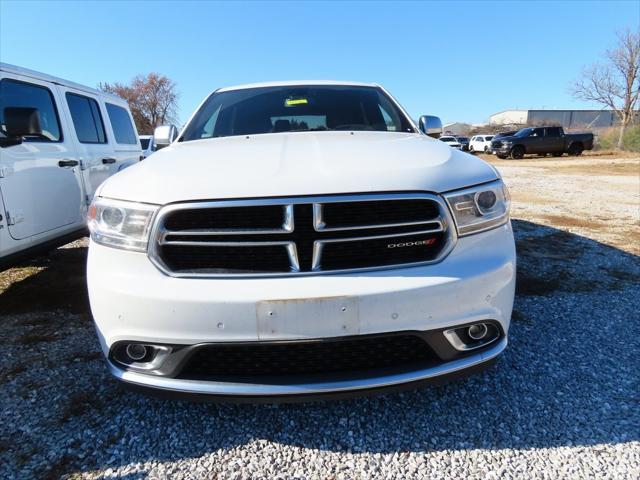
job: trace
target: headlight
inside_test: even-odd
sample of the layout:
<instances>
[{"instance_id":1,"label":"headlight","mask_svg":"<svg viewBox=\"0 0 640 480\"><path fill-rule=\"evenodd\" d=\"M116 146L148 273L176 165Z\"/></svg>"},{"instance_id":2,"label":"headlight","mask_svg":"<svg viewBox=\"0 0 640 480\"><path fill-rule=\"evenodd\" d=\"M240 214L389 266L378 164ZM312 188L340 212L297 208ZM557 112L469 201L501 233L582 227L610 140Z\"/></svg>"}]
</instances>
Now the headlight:
<instances>
[{"instance_id":1,"label":"headlight","mask_svg":"<svg viewBox=\"0 0 640 480\"><path fill-rule=\"evenodd\" d=\"M497 227L507 222L509 218L509 207L510 201L508 191L502 181L500 180L491 183L447 194L445 196L450 208L453 213L459 235L463 236Z\"/></svg>"},{"instance_id":2,"label":"headlight","mask_svg":"<svg viewBox=\"0 0 640 480\"><path fill-rule=\"evenodd\" d=\"M154 214L159 206L146 204L122 201L96 197L89 208L88 219L88 225L92 240L98 244L135 251L146 251L148 242L149 232Z\"/></svg>"}]
</instances>

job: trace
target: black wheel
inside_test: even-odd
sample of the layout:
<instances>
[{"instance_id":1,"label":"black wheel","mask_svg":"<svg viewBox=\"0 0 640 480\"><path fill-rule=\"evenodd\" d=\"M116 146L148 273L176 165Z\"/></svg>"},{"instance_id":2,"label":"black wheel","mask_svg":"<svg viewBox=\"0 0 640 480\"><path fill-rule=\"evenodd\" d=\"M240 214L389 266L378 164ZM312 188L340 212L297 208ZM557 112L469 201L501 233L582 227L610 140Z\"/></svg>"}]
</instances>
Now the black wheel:
<instances>
[{"instance_id":1,"label":"black wheel","mask_svg":"<svg viewBox=\"0 0 640 480\"><path fill-rule=\"evenodd\" d=\"M520 146L515 146L511 151L511 157L514 159L522 159L524 156L525 152L524 147Z\"/></svg>"},{"instance_id":2,"label":"black wheel","mask_svg":"<svg viewBox=\"0 0 640 480\"><path fill-rule=\"evenodd\" d=\"M506 159L509 157L506 155L500 154L496 154L496 156L500 159Z\"/></svg>"},{"instance_id":3,"label":"black wheel","mask_svg":"<svg viewBox=\"0 0 640 480\"><path fill-rule=\"evenodd\" d=\"M563 154L563 152L555 152L551 154L553 155L551 156L556 157L561 157Z\"/></svg>"},{"instance_id":4,"label":"black wheel","mask_svg":"<svg viewBox=\"0 0 640 480\"><path fill-rule=\"evenodd\" d=\"M545 157L548 155L545 153L540 153L539 156L540 157L544 158Z\"/></svg>"},{"instance_id":5,"label":"black wheel","mask_svg":"<svg viewBox=\"0 0 640 480\"><path fill-rule=\"evenodd\" d=\"M470 152L474 152L474 150L473 146L470 146L469 149Z\"/></svg>"},{"instance_id":6,"label":"black wheel","mask_svg":"<svg viewBox=\"0 0 640 480\"><path fill-rule=\"evenodd\" d=\"M487 153L488 151L488 146L485 146L484 149L484 153Z\"/></svg>"},{"instance_id":7,"label":"black wheel","mask_svg":"<svg viewBox=\"0 0 640 480\"><path fill-rule=\"evenodd\" d=\"M579 156L583 153L583 148L581 144L577 143L573 144L571 144L568 150L568 154L571 156Z\"/></svg>"}]
</instances>

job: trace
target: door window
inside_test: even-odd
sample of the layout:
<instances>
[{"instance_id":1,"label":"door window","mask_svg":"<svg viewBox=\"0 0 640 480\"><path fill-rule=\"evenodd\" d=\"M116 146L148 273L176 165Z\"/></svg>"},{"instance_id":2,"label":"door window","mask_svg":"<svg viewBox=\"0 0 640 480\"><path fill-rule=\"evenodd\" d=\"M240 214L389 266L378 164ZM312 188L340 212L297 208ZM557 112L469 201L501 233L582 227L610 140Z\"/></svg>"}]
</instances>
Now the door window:
<instances>
[{"instance_id":1,"label":"door window","mask_svg":"<svg viewBox=\"0 0 640 480\"><path fill-rule=\"evenodd\" d=\"M560 127L550 127L546 129L547 131L547 136L554 137L559 137L561 136Z\"/></svg>"},{"instance_id":2,"label":"door window","mask_svg":"<svg viewBox=\"0 0 640 480\"><path fill-rule=\"evenodd\" d=\"M51 91L46 87L14 80L4 79L0 83L0 131L6 135L4 116L4 110L8 107L22 107L35 108L38 110L43 136L26 139L33 141L58 142L62 140L62 133L60 127L58 114Z\"/></svg>"},{"instance_id":3,"label":"door window","mask_svg":"<svg viewBox=\"0 0 640 480\"><path fill-rule=\"evenodd\" d=\"M106 143L106 136L102 119L97 102L93 99L83 96L67 92L66 97L67 101L76 133L80 143L98 144L102 144Z\"/></svg>"},{"instance_id":4,"label":"door window","mask_svg":"<svg viewBox=\"0 0 640 480\"><path fill-rule=\"evenodd\" d=\"M105 103L112 128L114 133L115 139L118 144L123 144L136 145L138 142L136 136L128 111L124 108L109 103Z\"/></svg>"}]
</instances>

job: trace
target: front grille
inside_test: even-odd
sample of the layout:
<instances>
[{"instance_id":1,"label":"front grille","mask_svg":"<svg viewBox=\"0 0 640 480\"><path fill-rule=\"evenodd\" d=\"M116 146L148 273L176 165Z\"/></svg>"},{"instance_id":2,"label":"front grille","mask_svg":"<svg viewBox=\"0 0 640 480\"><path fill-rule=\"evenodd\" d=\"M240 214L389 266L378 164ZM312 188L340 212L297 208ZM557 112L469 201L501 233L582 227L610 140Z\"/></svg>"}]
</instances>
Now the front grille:
<instances>
[{"instance_id":1,"label":"front grille","mask_svg":"<svg viewBox=\"0 0 640 480\"><path fill-rule=\"evenodd\" d=\"M283 227L284 205L272 205L268 206L245 206L240 213L236 207L224 207L212 209L188 209L172 211L165 219L164 224L165 228L172 231L193 230L235 231L250 230L277 230Z\"/></svg>"},{"instance_id":2,"label":"front grille","mask_svg":"<svg viewBox=\"0 0 640 480\"><path fill-rule=\"evenodd\" d=\"M379 369L402 369L407 370L423 368L439 360L425 341L417 335L405 334L391 335L376 335L353 338L283 342L231 344L212 344L200 346L186 361L181 370L176 376L183 379L242 381L242 377L270 377L323 374L354 374L361 373L372 374Z\"/></svg>"},{"instance_id":3,"label":"front grille","mask_svg":"<svg viewBox=\"0 0 640 480\"><path fill-rule=\"evenodd\" d=\"M361 228L365 226L388 225L419 223L427 219L435 219L439 216L438 205L434 202L426 202L422 200L399 200L395 201L368 201L344 203L330 203L322 205L321 214L321 229Z\"/></svg>"},{"instance_id":4,"label":"front grille","mask_svg":"<svg viewBox=\"0 0 640 480\"><path fill-rule=\"evenodd\" d=\"M396 265L416 262L433 260L440 250L445 237L442 231L434 234L417 234L393 238L365 239L356 241L332 242L324 244L319 266L324 270L336 270L341 269L348 265L352 268L366 268L376 266Z\"/></svg>"},{"instance_id":5,"label":"front grille","mask_svg":"<svg viewBox=\"0 0 640 480\"><path fill-rule=\"evenodd\" d=\"M249 273L267 273L287 269L290 262L286 250L276 245L257 246L252 248L233 246L225 246L214 248L205 248L198 246L168 244L162 246L161 252L167 267L174 271L198 271L203 273L218 274Z\"/></svg>"},{"instance_id":6,"label":"front grille","mask_svg":"<svg viewBox=\"0 0 640 480\"><path fill-rule=\"evenodd\" d=\"M502 142L500 141L492 141L491 143L491 147L494 148L498 148L502 147Z\"/></svg>"},{"instance_id":7,"label":"front grille","mask_svg":"<svg viewBox=\"0 0 640 480\"><path fill-rule=\"evenodd\" d=\"M167 274L178 276L273 275L330 272L422 263L436 261L450 243L451 234L445 208L435 196L424 194L374 195L298 198L186 203L167 206L160 211L152 232L150 257Z\"/></svg>"}]
</instances>

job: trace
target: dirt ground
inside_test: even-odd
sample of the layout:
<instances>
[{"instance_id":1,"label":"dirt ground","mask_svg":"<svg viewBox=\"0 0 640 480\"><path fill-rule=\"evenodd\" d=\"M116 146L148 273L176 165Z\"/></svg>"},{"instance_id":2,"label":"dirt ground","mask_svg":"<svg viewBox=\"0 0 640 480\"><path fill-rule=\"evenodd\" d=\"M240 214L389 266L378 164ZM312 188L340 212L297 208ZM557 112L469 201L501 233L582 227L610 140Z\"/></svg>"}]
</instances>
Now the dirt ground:
<instances>
[{"instance_id":1,"label":"dirt ground","mask_svg":"<svg viewBox=\"0 0 640 480\"><path fill-rule=\"evenodd\" d=\"M512 199L511 217L554 227L567 232L583 235L634 254L640 254L640 154L620 156L610 154L554 158L527 157L522 160L502 160L490 155L480 156L498 168L509 188Z\"/></svg>"},{"instance_id":2,"label":"dirt ground","mask_svg":"<svg viewBox=\"0 0 640 480\"><path fill-rule=\"evenodd\" d=\"M284 477L294 476L290 459L299 456L311 478L342 478L343 472L332 470L326 465L352 465L353 471L376 471L371 477L461 477L456 465L467 465L475 478L487 478L487 470L509 478L638 478L639 433L637 352L640 348L640 156L593 155L576 158L528 158L518 161L482 156L499 169L512 195L512 217L518 255L517 294L509 333L510 345L495 368L479 376L447 386L367 399L276 408L265 406L218 407L156 400L123 392L109 374L99 348L88 305L85 272L88 239L83 239L0 273L0 341L4 351L0 367L0 478L236 478L242 471L247 477L268 478L275 464ZM396 470L397 466L421 465L421 470ZM402 463L391 461L402 454Z\"/></svg>"}]
</instances>

